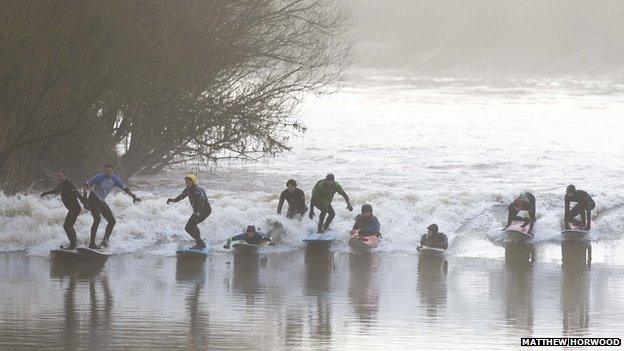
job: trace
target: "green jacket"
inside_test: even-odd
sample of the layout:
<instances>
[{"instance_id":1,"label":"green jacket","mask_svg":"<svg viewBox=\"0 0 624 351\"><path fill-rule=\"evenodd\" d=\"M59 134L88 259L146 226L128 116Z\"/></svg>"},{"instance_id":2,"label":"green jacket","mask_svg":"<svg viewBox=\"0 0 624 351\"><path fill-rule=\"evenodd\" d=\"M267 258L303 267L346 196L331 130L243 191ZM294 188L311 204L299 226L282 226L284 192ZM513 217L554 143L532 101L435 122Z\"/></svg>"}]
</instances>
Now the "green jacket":
<instances>
[{"instance_id":1,"label":"green jacket","mask_svg":"<svg viewBox=\"0 0 624 351\"><path fill-rule=\"evenodd\" d=\"M336 192L344 196L345 192L339 183L334 181L332 186L327 186L324 179L317 182L312 191L312 196L314 200L315 205L318 205L322 207L325 207L331 204L333 197Z\"/></svg>"}]
</instances>

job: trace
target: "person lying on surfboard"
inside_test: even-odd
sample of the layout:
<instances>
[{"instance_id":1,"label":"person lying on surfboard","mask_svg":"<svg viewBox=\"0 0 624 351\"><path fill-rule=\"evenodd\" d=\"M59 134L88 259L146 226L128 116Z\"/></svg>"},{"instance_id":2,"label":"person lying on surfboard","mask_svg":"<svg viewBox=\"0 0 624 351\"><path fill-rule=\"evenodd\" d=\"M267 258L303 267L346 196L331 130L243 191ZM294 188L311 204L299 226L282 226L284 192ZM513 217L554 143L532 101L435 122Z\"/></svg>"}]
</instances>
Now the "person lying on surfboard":
<instances>
[{"instance_id":1,"label":"person lying on surfboard","mask_svg":"<svg viewBox=\"0 0 624 351\"><path fill-rule=\"evenodd\" d=\"M356 216L355 222L352 229L352 235L355 231L359 231L357 236L381 236L380 232L380 224L377 217L373 216L373 210L372 205L368 204L364 204L361 209L361 213Z\"/></svg>"},{"instance_id":2,"label":"person lying on surfboard","mask_svg":"<svg viewBox=\"0 0 624 351\"><path fill-rule=\"evenodd\" d=\"M271 241L271 238L267 235L256 230L255 226L249 225L246 230L246 232L239 235L234 236L228 239L226 244L222 247L225 249L229 249L232 241L244 241L249 244L260 244L267 241Z\"/></svg>"},{"instance_id":3,"label":"person lying on surfboard","mask_svg":"<svg viewBox=\"0 0 624 351\"><path fill-rule=\"evenodd\" d=\"M591 229L591 212L595 207L595 202L587 192L582 190L577 190L574 185L568 185L566 190L565 201L564 226L565 230L570 230L570 222L583 228L587 231ZM570 203L575 201L576 205L570 210ZM575 218L579 215L581 216L581 220L579 221Z\"/></svg>"},{"instance_id":4,"label":"person lying on surfboard","mask_svg":"<svg viewBox=\"0 0 624 351\"><path fill-rule=\"evenodd\" d=\"M113 167L110 163L104 166L104 172L96 175L83 184L83 189L91 189L89 196L84 195L88 198L89 209L93 217L89 247L91 249L100 249L100 247L107 247L109 239L116 222L112 212L105 201L106 197L110 194L114 187L120 188L125 193L132 197L134 202L141 201L122 181L119 177L113 174ZM104 237L99 247L95 242L97 231L102 216L108 221Z\"/></svg>"},{"instance_id":5,"label":"person lying on surfboard","mask_svg":"<svg viewBox=\"0 0 624 351\"><path fill-rule=\"evenodd\" d=\"M432 248L437 248L446 250L448 247L448 241L447 237L444 233L438 232L439 228L438 228L437 224L432 224L427 227L428 232L422 236L417 250L419 250L424 246Z\"/></svg>"},{"instance_id":6,"label":"person lying on surfboard","mask_svg":"<svg viewBox=\"0 0 624 351\"><path fill-rule=\"evenodd\" d=\"M303 191L297 187L297 182L293 179L289 179L286 184L287 188L281 193L277 209L277 214L281 214L282 208L285 200L288 203L287 218L294 218L294 216L298 214L302 216L307 212L308 208L305 203L305 195Z\"/></svg>"},{"instance_id":7,"label":"person lying on surfboard","mask_svg":"<svg viewBox=\"0 0 624 351\"><path fill-rule=\"evenodd\" d=\"M43 192L40 196L42 197L53 194L60 194L62 202L68 211L63 226L63 228L70 242L69 247L60 247L63 249L75 249L77 245L77 238L74 225L81 211L81 207L78 201L79 201L85 206L87 206L87 199L80 194L70 179L65 177L65 171L59 168L55 173L55 177L58 184L56 188Z\"/></svg>"},{"instance_id":8,"label":"person lying on surfboard","mask_svg":"<svg viewBox=\"0 0 624 351\"><path fill-rule=\"evenodd\" d=\"M508 207L508 218L507 223L503 230L506 230L510 226L513 221L521 221L524 223L520 226L523 228L530 224L528 231L528 234L533 234L533 228L536 221L536 200L534 195L529 192L522 192ZM528 211L529 217L522 217L517 215L522 210Z\"/></svg>"},{"instance_id":9,"label":"person lying on surfboard","mask_svg":"<svg viewBox=\"0 0 624 351\"><path fill-rule=\"evenodd\" d=\"M320 210L317 232L320 234L328 230L331 223L335 215L335 212L331 204L335 193L337 192L344 198L347 203L347 210L352 211L353 209L348 196L339 183L335 181L335 178L333 174L328 174L325 178L317 182L313 189L310 205L309 216L310 220L314 218L314 207ZM326 215L328 216L324 223L324 220Z\"/></svg>"},{"instance_id":10,"label":"person lying on surfboard","mask_svg":"<svg viewBox=\"0 0 624 351\"><path fill-rule=\"evenodd\" d=\"M193 210L192 214L185 225L185 231L196 241L196 245L190 248L193 249L203 249L206 247L205 243L201 238L200 231L198 227L198 224L204 221L211 213L211 207L204 189L198 186L198 181L196 175L190 174L184 178L186 185L186 187L178 197L167 199L167 204L172 203L170 202L176 203L187 197L188 197Z\"/></svg>"}]
</instances>

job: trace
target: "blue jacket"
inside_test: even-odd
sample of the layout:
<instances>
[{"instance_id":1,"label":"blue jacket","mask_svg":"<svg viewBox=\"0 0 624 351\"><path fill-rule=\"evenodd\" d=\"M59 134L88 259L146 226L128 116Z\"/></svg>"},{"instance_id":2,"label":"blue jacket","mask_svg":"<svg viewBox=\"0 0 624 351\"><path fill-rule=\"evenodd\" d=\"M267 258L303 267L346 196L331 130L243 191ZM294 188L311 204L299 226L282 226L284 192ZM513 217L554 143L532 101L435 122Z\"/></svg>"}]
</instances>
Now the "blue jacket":
<instances>
[{"instance_id":1,"label":"blue jacket","mask_svg":"<svg viewBox=\"0 0 624 351\"><path fill-rule=\"evenodd\" d=\"M363 236L379 233L380 229L380 224L376 216L372 216L367 219L361 213L356 216L355 222L352 229L355 230L360 229L360 235L365 235Z\"/></svg>"}]
</instances>

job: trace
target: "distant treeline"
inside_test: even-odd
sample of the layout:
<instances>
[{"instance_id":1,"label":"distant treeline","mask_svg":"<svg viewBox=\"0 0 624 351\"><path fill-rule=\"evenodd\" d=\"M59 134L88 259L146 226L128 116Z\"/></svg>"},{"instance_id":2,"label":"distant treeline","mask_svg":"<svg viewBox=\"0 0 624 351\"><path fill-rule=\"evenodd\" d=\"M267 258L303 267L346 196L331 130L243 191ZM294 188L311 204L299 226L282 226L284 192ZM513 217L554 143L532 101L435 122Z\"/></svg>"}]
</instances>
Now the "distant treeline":
<instances>
[{"instance_id":1,"label":"distant treeline","mask_svg":"<svg viewBox=\"0 0 624 351\"><path fill-rule=\"evenodd\" d=\"M119 173L126 177L139 173L155 173L171 165L191 159L213 162L221 158L253 159L286 150L289 135L304 131L292 113L304 93L321 93L339 78L349 60L350 44L345 40L349 13L339 0L205 0L201 1L3 0L0 4L0 185L4 191L18 191L46 179L56 167L65 168L70 176L81 178L101 169L103 163L116 163Z\"/></svg>"}]
</instances>

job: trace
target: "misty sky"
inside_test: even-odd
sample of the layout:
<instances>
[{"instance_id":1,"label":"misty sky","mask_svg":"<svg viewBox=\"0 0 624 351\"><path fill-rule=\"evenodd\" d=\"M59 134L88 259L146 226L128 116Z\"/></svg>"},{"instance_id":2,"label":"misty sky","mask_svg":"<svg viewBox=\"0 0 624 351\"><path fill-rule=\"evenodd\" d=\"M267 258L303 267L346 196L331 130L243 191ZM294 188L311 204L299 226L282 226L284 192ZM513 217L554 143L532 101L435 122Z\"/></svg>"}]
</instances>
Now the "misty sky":
<instances>
[{"instance_id":1,"label":"misty sky","mask_svg":"<svg viewBox=\"0 0 624 351\"><path fill-rule=\"evenodd\" d=\"M353 35L357 42L357 65L366 67L431 71L491 71L572 74L610 74L624 72L624 1L614 0L582 1L576 0L350 0L356 24Z\"/></svg>"}]
</instances>

